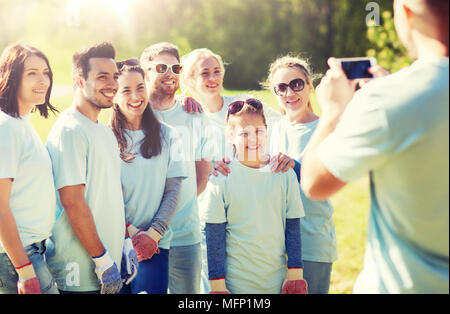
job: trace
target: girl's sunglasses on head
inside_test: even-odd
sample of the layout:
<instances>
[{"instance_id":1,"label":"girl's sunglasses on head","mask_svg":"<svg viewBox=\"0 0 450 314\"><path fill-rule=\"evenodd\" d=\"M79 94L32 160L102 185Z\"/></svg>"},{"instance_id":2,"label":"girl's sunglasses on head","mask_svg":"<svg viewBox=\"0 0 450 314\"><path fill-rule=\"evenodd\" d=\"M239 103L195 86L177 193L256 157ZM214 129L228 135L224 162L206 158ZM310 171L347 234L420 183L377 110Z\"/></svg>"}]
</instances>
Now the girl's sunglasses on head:
<instances>
[{"instance_id":1,"label":"girl's sunglasses on head","mask_svg":"<svg viewBox=\"0 0 450 314\"><path fill-rule=\"evenodd\" d=\"M287 93L288 88L291 88L292 91L298 93L296 92L300 92L304 89L305 85L305 81L300 78L296 79L295 79L288 83L289 84L283 83L277 84L274 88L275 93L279 96L285 96Z\"/></svg>"},{"instance_id":2,"label":"girl's sunglasses on head","mask_svg":"<svg viewBox=\"0 0 450 314\"><path fill-rule=\"evenodd\" d=\"M240 111L241 111L244 106L245 102L246 103L251 106L257 110L259 110L263 108L263 107L262 103L258 100L253 98L251 98L244 101L241 100L233 102L228 106L228 114L234 114Z\"/></svg>"},{"instance_id":3,"label":"girl's sunglasses on head","mask_svg":"<svg viewBox=\"0 0 450 314\"><path fill-rule=\"evenodd\" d=\"M180 64L174 64L170 65L166 64L155 64L154 67L155 71L160 74L165 74L168 70L170 67L173 74L179 75L181 73L182 67ZM150 67L149 70L151 69Z\"/></svg>"},{"instance_id":4,"label":"girl's sunglasses on head","mask_svg":"<svg viewBox=\"0 0 450 314\"><path fill-rule=\"evenodd\" d=\"M139 61L136 59L129 59L127 60L116 62L116 65L119 71L121 71L124 66L135 66L139 65Z\"/></svg>"}]
</instances>

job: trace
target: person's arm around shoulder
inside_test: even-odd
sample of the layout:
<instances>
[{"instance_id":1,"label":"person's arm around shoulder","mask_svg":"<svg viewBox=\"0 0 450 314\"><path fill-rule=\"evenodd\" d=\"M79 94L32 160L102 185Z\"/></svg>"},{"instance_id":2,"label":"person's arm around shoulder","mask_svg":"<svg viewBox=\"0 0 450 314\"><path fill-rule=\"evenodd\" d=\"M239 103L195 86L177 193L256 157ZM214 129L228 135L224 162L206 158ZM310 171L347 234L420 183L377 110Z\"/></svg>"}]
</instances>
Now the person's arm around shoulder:
<instances>
[{"instance_id":1,"label":"person's arm around shoulder","mask_svg":"<svg viewBox=\"0 0 450 314\"><path fill-rule=\"evenodd\" d=\"M200 159L202 160L197 160L195 163L196 168L197 188L197 196L201 194L202 194L205 189L208 182L208 178L211 170L211 160L209 159Z\"/></svg>"},{"instance_id":2,"label":"person's arm around shoulder","mask_svg":"<svg viewBox=\"0 0 450 314\"><path fill-rule=\"evenodd\" d=\"M201 131L197 133L200 134L200 138L197 142L197 146L195 150L195 158L197 189L197 196L201 194L205 189L208 182L208 178L210 173L212 160L212 152L207 149L214 140L214 138L209 134L205 134ZM209 123L205 117L201 117L201 130L205 130Z\"/></svg>"}]
</instances>

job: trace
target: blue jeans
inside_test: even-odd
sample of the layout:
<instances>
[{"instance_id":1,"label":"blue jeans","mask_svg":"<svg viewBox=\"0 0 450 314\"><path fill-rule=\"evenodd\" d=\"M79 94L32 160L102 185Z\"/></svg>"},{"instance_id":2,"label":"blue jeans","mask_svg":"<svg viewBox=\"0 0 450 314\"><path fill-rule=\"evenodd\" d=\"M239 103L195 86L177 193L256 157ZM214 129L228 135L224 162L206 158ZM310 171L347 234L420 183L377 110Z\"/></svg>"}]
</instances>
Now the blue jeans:
<instances>
[{"instance_id":1,"label":"blue jeans","mask_svg":"<svg viewBox=\"0 0 450 314\"><path fill-rule=\"evenodd\" d=\"M303 261L304 266L303 273L304 278L308 284L308 294L328 294L330 285L331 272L332 268L332 263L313 262L309 261Z\"/></svg>"},{"instance_id":2,"label":"blue jeans","mask_svg":"<svg viewBox=\"0 0 450 314\"><path fill-rule=\"evenodd\" d=\"M160 249L160 253L154 255L151 259L139 262L139 267L137 277L128 285L124 285L120 293L123 294L137 294L144 291L149 294L167 294L168 284L169 250L165 249Z\"/></svg>"},{"instance_id":3,"label":"blue jeans","mask_svg":"<svg viewBox=\"0 0 450 314\"><path fill-rule=\"evenodd\" d=\"M201 244L202 254L202 260L201 281L201 293L204 294L209 294L210 290L210 285L209 280L208 269L207 252L206 237L204 229L202 232L202 240Z\"/></svg>"},{"instance_id":4,"label":"blue jeans","mask_svg":"<svg viewBox=\"0 0 450 314\"><path fill-rule=\"evenodd\" d=\"M202 265L202 256L200 243L189 246L183 246L171 247L169 255L169 292L172 294L198 294L200 290L200 280Z\"/></svg>"},{"instance_id":5,"label":"blue jeans","mask_svg":"<svg viewBox=\"0 0 450 314\"><path fill-rule=\"evenodd\" d=\"M44 241L39 243L35 243L25 247L25 251L30 261L33 265L34 270L39 281L42 293L47 294L59 294L56 283L48 269L44 256L45 249L46 249ZM18 292L17 287L18 275L7 254L5 253L0 253L0 294L17 294Z\"/></svg>"}]
</instances>

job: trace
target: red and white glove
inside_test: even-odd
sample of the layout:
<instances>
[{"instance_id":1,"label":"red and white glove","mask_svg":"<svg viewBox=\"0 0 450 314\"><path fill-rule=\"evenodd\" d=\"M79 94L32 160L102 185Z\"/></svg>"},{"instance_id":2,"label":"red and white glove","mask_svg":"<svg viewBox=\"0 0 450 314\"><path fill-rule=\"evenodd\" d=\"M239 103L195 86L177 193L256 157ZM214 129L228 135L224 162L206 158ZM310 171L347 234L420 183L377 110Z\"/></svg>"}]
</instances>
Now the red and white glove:
<instances>
[{"instance_id":1,"label":"red and white glove","mask_svg":"<svg viewBox=\"0 0 450 314\"><path fill-rule=\"evenodd\" d=\"M40 286L39 281L35 273L33 266L31 262L30 262L22 266L16 268L16 272L18 273L19 279L17 285L19 295L20 294L42 294Z\"/></svg>"},{"instance_id":2,"label":"red and white glove","mask_svg":"<svg viewBox=\"0 0 450 314\"><path fill-rule=\"evenodd\" d=\"M159 254L160 252L158 245L161 236L155 229L151 228L147 231L140 231L135 234L131 239L139 262L142 261L147 260L152 258L154 254Z\"/></svg>"},{"instance_id":3,"label":"red and white glove","mask_svg":"<svg viewBox=\"0 0 450 314\"><path fill-rule=\"evenodd\" d=\"M308 286L306 280L301 279L303 280L287 280L284 284L282 288L282 294L308 294Z\"/></svg>"}]
</instances>

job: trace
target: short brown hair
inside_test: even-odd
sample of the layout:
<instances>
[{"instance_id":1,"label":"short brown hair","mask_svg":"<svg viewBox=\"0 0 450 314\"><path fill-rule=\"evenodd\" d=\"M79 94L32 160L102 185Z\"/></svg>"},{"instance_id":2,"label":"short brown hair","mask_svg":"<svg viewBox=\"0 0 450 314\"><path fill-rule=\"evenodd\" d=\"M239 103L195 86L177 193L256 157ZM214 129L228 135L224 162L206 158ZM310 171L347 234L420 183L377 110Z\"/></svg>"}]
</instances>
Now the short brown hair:
<instances>
[{"instance_id":1,"label":"short brown hair","mask_svg":"<svg viewBox=\"0 0 450 314\"><path fill-rule=\"evenodd\" d=\"M78 51L73 55L72 70L73 77L81 76L85 79L87 79L90 69L90 65L89 60L92 58L100 58L115 59L115 50L113 46L110 42L103 42L93 46L82 49Z\"/></svg>"},{"instance_id":2,"label":"short brown hair","mask_svg":"<svg viewBox=\"0 0 450 314\"><path fill-rule=\"evenodd\" d=\"M161 42L150 46L145 49L141 55L140 59L140 63L141 67L145 70L146 69L146 65L148 62L153 60L158 56L162 54L168 54L173 55L180 63L180 57L178 48L176 45L166 42Z\"/></svg>"}]
</instances>

